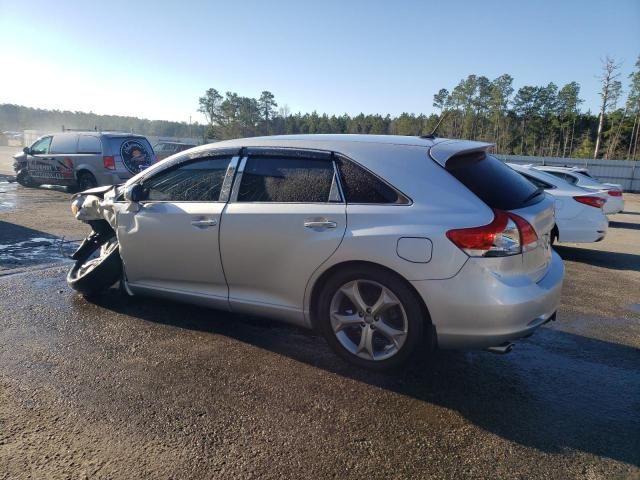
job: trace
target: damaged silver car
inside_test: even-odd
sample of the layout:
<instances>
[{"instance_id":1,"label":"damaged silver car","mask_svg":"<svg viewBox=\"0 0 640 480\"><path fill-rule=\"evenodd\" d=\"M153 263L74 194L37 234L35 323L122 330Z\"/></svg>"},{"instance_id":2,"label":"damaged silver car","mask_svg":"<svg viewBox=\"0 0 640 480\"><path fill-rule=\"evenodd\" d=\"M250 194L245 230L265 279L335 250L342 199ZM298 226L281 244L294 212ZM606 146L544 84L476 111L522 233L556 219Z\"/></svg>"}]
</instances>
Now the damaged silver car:
<instances>
[{"instance_id":1,"label":"damaged silver car","mask_svg":"<svg viewBox=\"0 0 640 480\"><path fill-rule=\"evenodd\" d=\"M537 328L556 317L564 271L562 260L548 245L554 223L554 201L530 182L489 154L490 144L425 137L357 135L308 135L239 139L202 146L174 155L133 177L124 186L96 188L75 196L72 207L75 217L92 225L93 231L72 257L77 261L67 276L70 287L91 296L119 282L128 295L150 295L238 312L268 316L319 331L340 356L363 367L382 369L398 366L414 354L438 348L481 348L503 353L511 349L512 341L531 335Z\"/></svg>"}]
</instances>

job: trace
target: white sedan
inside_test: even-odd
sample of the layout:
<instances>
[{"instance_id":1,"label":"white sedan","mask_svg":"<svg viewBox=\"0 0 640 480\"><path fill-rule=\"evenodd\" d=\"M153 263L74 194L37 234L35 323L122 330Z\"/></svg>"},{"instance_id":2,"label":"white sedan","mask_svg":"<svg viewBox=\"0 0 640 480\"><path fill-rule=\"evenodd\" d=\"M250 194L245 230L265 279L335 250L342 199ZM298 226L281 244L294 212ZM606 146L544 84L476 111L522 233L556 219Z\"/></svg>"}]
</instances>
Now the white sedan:
<instances>
[{"instance_id":1,"label":"white sedan","mask_svg":"<svg viewBox=\"0 0 640 480\"><path fill-rule=\"evenodd\" d=\"M623 211L624 207L622 188L621 184L602 183L590 176L586 169L580 169L573 167L541 166L536 166L535 168L551 174L566 181L571 184L589 190L598 191L605 190L608 196L607 201L603 209L605 214L614 214Z\"/></svg>"},{"instance_id":2,"label":"white sedan","mask_svg":"<svg viewBox=\"0 0 640 480\"><path fill-rule=\"evenodd\" d=\"M608 202L606 191L590 191L571 184L551 174L534 167L514 164L507 164L512 168L520 173L537 186L554 197L556 209L556 224L552 232L552 241L581 243L598 242L605 237L608 226L608 220L603 210L604 205Z\"/></svg>"}]
</instances>

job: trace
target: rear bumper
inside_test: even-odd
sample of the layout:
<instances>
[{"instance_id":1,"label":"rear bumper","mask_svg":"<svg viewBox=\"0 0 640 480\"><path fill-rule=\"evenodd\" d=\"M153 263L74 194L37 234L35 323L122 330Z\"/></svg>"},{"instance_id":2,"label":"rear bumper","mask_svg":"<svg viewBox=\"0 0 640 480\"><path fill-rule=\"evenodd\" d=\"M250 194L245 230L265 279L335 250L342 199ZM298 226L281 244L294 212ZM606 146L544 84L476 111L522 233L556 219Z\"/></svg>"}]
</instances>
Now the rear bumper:
<instances>
[{"instance_id":1,"label":"rear bumper","mask_svg":"<svg viewBox=\"0 0 640 480\"><path fill-rule=\"evenodd\" d=\"M559 232L559 242L586 243L601 241L606 235L608 228L608 220L605 214L600 209L592 213L579 215L578 217L567 220L557 221Z\"/></svg>"},{"instance_id":2,"label":"rear bumper","mask_svg":"<svg viewBox=\"0 0 640 480\"><path fill-rule=\"evenodd\" d=\"M429 310L437 335L439 348L472 349L481 349L497 345L530 335L537 328L551 319L559 307L564 270L563 262L557 253L553 252L550 266L544 277L536 283L524 275L510 276L501 276L483 267L481 262L468 261L455 277L445 280L416 281L412 283L423 298Z\"/></svg>"},{"instance_id":3,"label":"rear bumper","mask_svg":"<svg viewBox=\"0 0 640 480\"><path fill-rule=\"evenodd\" d=\"M609 215L610 214L615 214L623 211L624 207L624 202L623 197L615 197L609 196L603 208L605 214Z\"/></svg>"}]
</instances>

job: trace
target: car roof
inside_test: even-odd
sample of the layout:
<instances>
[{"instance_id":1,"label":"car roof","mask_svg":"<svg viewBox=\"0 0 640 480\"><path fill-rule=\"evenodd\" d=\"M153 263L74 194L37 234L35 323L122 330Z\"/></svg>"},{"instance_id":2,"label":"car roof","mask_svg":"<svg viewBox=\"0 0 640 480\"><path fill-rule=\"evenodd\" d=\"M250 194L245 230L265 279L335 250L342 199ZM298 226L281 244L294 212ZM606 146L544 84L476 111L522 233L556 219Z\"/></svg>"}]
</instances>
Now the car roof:
<instances>
[{"instance_id":1,"label":"car roof","mask_svg":"<svg viewBox=\"0 0 640 480\"><path fill-rule=\"evenodd\" d=\"M416 136L388 135L350 134L300 134L296 135L281 135L254 137L227 140L206 145L210 148L218 146L222 148L229 147L256 146L262 144L271 146L279 143L283 145L287 143L294 142L325 143L327 144L348 142L351 143L369 143L404 145L429 147L447 139L433 139Z\"/></svg>"},{"instance_id":2,"label":"car roof","mask_svg":"<svg viewBox=\"0 0 640 480\"><path fill-rule=\"evenodd\" d=\"M100 131L88 130L86 131L76 131L54 132L42 136L65 135L80 135L103 136L112 138L123 137L147 138L143 135L130 133L126 132L108 131Z\"/></svg>"},{"instance_id":3,"label":"car roof","mask_svg":"<svg viewBox=\"0 0 640 480\"><path fill-rule=\"evenodd\" d=\"M588 170L581 167L565 167L561 166L539 165L534 165L535 168L542 170L556 171L570 173L582 173Z\"/></svg>"},{"instance_id":4,"label":"car roof","mask_svg":"<svg viewBox=\"0 0 640 480\"><path fill-rule=\"evenodd\" d=\"M583 192L585 190L578 186L570 183L562 179L533 166L516 164L512 163L507 163L507 165L517 171L528 174L564 190Z\"/></svg>"}]
</instances>

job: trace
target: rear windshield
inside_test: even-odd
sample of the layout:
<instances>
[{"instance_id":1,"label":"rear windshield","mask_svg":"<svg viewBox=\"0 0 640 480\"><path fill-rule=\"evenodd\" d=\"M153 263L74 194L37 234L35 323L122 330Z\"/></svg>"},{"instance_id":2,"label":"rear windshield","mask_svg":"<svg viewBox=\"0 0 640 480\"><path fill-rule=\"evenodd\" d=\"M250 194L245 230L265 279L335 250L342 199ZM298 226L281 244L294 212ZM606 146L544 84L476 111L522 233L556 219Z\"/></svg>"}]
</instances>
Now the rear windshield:
<instances>
[{"instance_id":1,"label":"rear windshield","mask_svg":"<svg viewBox=\"0 0 640 480\"><path fill-rule=\"evenodd\" d=\"M457 155L447 161L446 168L450 173L490 207L505 210L511 210L521 208L541 201L544 197L536 186L499 160L482 152L476 152L468 154Z\"/></svg>"}]
</instances>

